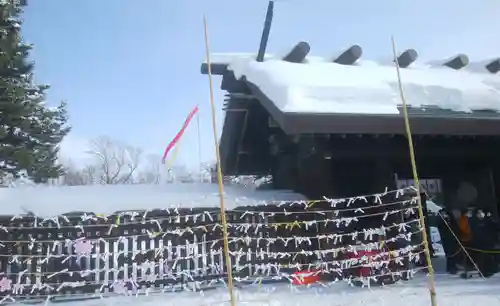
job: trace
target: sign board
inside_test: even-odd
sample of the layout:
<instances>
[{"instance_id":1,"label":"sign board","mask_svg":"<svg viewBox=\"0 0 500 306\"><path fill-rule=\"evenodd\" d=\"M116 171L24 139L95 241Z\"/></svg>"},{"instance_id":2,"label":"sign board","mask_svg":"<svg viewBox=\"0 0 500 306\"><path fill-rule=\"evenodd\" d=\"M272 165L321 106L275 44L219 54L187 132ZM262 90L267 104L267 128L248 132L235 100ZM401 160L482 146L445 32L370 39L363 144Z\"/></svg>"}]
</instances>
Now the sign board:
<instances>
[{"instance_id":1,"label":"sign board","mask_svg":"<svg viewBox=\"0 0 500 306\"><path fill-rule=\"evenodd\" d=\"M441 197L442 193L442 180L440 179L421 179L420 184L422 187L430 197L434 198L439 197L437 198ZM398 179L396 183L398 189L404 188L410 186L414 186L414 181L413 179L405 180Z\"/></svg>"}]
</instances>

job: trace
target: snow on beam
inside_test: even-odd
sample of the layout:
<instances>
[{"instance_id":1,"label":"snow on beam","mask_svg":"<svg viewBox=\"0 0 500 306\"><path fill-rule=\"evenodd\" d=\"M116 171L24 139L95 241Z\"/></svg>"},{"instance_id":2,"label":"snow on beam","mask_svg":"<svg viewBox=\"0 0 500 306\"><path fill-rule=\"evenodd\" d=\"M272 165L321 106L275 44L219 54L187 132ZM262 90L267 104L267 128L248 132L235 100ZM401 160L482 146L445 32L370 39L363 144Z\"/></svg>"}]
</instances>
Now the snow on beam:
<instances>
[{"instance_id":1,"label":"snow on beam","mask_svg":"<svg viewBox=\"0 0 500 306\"><path fill-rule=\"evenodd\" d=\"M489 62L485 67L489 72L495 74L499 72L500 70L500 57Z\"/></svg>"},{"instance_id":2,"label":"snow on beam","mask_svg":"<svg viewBox=\"0 0 500 306\"><path fill-rule=\"evenodd\" d=\"M303 62L310 51L310 47L308 43L306 42L299 42L298 44L294 46L294 47L282 60L287 62L296 63L301 63Z\"/></svg>"},{"instance_id":3,"label":"snow on beam","mask_svg":"<svg viewBox=\"0 0 500 306\"><path fill-rule=\"evenodd\" d=\"M417 51L413 49L407 49L399 55L397 59L399 67L403 68L407 68L408 67L417 59L418 55Z\"/></svg>"},{"instance_id":4,"label":"snow on beam","mask_svg":"<svg viewBox=\"0 0 500 306\"><path fill-rule=\"evenodd\" d=\"M362 53L362 48L357 45L353 45L339 55L333 60L333 62L344 65L351 65L353 64L361 57Z\"/></svg>"},{"instance_id":5,"label":"snow on beam","mask_svg":"<svg viewBox=\"0 0 500 306\"><path fill-rule=\"evenodd\" d=\"M469 59L467 55L463 54L459 54L454 57L447 60L443 63L443 65L456 70L459 70L463 68L469 64Z\"/></svg>"}]
</instances>

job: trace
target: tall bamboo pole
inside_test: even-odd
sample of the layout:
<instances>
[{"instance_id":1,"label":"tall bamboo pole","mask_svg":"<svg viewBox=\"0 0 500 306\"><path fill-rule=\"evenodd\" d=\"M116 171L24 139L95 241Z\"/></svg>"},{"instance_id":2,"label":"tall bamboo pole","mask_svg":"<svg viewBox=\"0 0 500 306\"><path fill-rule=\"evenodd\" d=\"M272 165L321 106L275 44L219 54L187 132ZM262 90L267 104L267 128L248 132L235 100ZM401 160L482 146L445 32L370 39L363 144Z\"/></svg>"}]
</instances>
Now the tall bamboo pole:
<instances>
[{"instance_id":1,"label":"tall bamboo pole","mask_svg":"<svg viewBox=\"0 0 500 306\"><path fill-rule=\"evenodd\" d=\"M415 157L410 124L407 110L407 106L401 79L400 69L398 61L395 41L394 37L391 36L393 57L395 63L398 82L398 86L403 106L404 123L408 142L413 177L417 191L418 210L420 222L422 228L422 232L425 256L428 269L429 287L430 297L432 306L437 306L434 272L429 249L429 238L427 234L424 215L420 193L420 184Z\"/></svg>"},{"instance_id":2,"label":"tall bamboo pole","mask_svg":"<svg viewBox=\"0 0 500 306\"><path fill-rule=\"evenodd\" d=\"M213 83L212 78L210 57L208 33L206 18L205 14L203 17L206 54L206 58L208 69L211 108L212 124L215 148L216 152L217 170L217 176L220 199L220 212L223 231L224 252L228 277L228 285L227 283L228 291L230 296L231 306L235 306L236 302L233 290L233 283L231 259L229 253L228 233L228 229L225 211L224 198L223 184L221 166L218 138L217 136L215 106L213 90Z\"/></svg>"}]
</instances>

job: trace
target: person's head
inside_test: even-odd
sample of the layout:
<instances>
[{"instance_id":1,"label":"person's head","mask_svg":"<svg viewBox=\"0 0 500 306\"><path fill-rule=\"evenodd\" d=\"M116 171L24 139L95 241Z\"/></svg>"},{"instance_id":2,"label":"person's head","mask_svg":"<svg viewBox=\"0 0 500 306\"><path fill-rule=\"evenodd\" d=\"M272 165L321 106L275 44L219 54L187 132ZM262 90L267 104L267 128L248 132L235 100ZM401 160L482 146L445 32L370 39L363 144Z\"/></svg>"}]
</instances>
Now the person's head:
<instances>
[{"instance_id":1,"label":"person's head","mask_svg":"<svg viewBox=\"0 0 500 306\"><path fill-rule=\"evenodd\" d=\"M481 220L485 218L485 214L482 209L477 209L475 215L477 218Z\"/></svg>"}]
</instances>

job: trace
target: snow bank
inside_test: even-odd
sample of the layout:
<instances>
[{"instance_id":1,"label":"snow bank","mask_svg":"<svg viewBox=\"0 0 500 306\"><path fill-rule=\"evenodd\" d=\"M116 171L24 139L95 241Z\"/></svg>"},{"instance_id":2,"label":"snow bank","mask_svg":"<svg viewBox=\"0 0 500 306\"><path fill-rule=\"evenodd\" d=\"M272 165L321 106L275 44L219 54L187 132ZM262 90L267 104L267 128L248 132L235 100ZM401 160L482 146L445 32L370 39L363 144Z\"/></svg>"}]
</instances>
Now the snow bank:
<instances>
[{"instance_id":1,"label":"snow bank","mask_svg":"<svg viewBox=\"0 0 500 306\"><path fill-rule=\"evenodd\" d=\"M198 184L194 183L186 184L181 184L155 185L97 185L87 186L35 187L31 186L18 188L0 188L0 214L23 214L30 211L40 216L52 216L73 211L82 211L106 214L110 214L119 210L159 209L173 207L191 208L200 207L220 207L218 188L216 184ZM228 210L238 206L263 204L263 202L305 200L305 196L285 190L256 190L239 186L225 186L225 205Z\"/></svg>"},{"instance_id":2,"label":"snow bank","mask_svg":"<svg viewBox=\"0 0 500 306\"><path fill-rule=\"evenodd\" d=\"M264 62L257 62L251 57L243 55L239 57L232 54L225 59L231 59L228 69L233 71L237 79L243 76L250 82L260 88L267 97L273 101L282 112L297 113L337 113L360 114L399 114L398 107L401 103L399 95L395 66L381 65L374 62L362 61L356 65L342 65L330 62L314 60L304 64L291 63L275 59L271 59ZM432 106L453 111L468 112L482 110L500 111L500 79L490 74L467 71L458 71L445 67L417 66L400 70L407 103L414 107Z\"/></svg>"}]
</instances>

